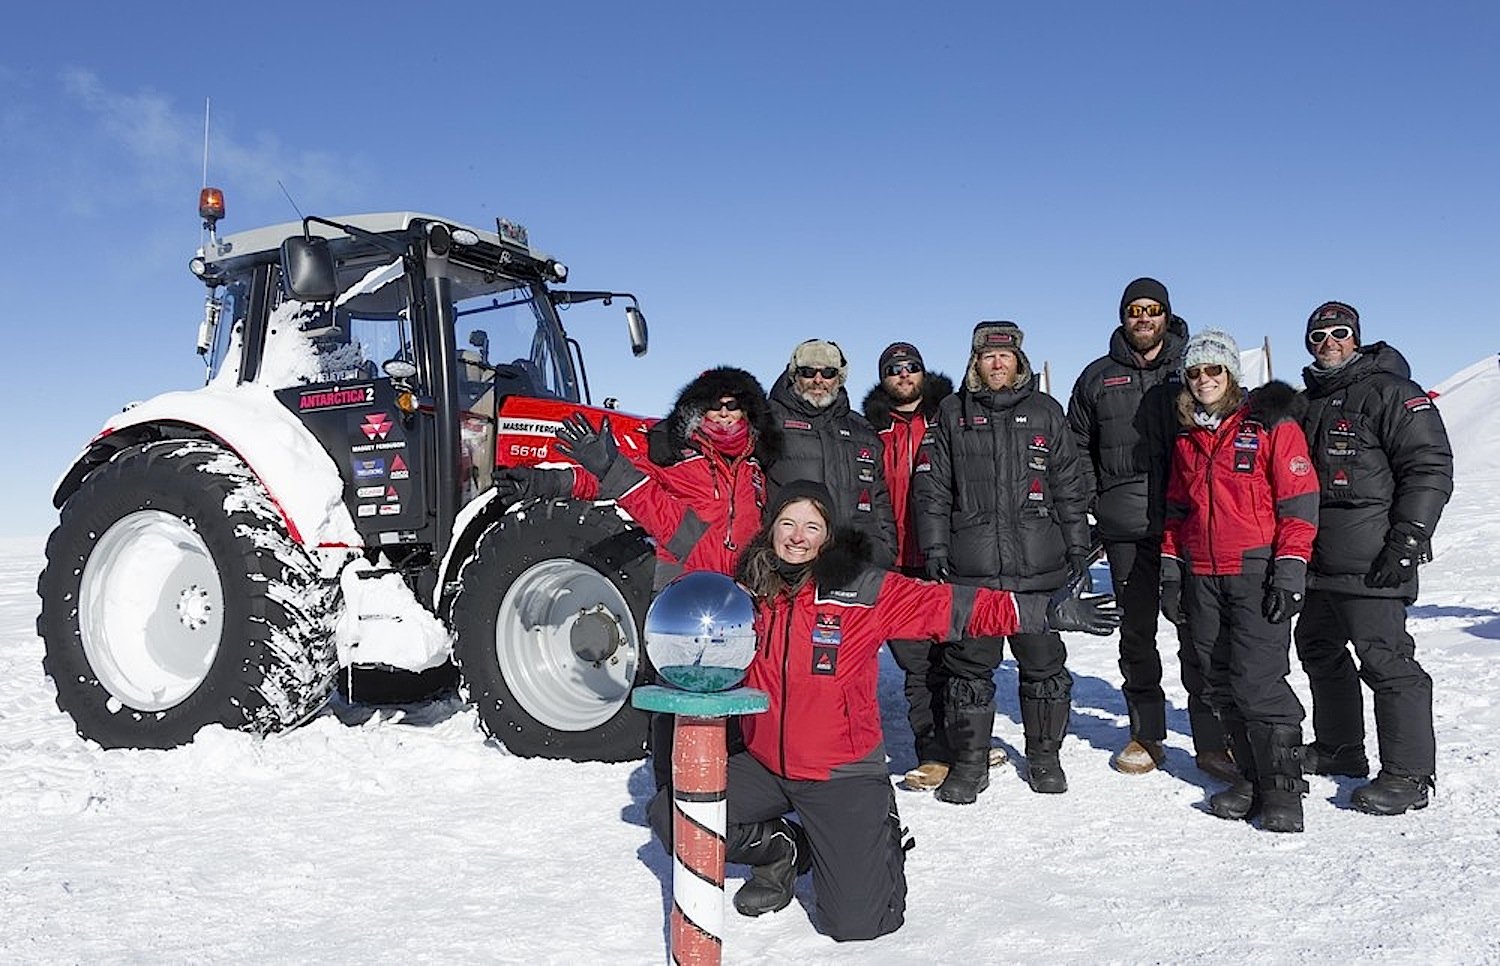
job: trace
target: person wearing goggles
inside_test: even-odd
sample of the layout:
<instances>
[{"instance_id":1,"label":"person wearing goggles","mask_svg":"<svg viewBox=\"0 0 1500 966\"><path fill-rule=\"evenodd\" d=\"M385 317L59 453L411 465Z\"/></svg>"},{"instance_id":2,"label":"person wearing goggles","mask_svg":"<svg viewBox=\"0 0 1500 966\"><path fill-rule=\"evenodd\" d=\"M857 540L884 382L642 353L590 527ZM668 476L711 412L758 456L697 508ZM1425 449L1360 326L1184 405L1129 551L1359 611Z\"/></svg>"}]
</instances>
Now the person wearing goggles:
<instances>
[{"instance_id":1,"label":"person wearing goggles","mask_svg":"<svg viewBox=\"0 0 1500 966\"><path fill-rule=\"evenodd\" d=\"M1406 628L1407 608L1418 598L1417 566L1430 558L1430 541L1453 487L1452 451L1441 416L1423 389L1410 379L1409 364L1395 348L1383 342L1362 344L1359 312L1345 302L1329 301L1316 308L1307 320L1306 345L1313 361L1303 371L1307 409L1302 421L1320 483L1320 530L1311 556L1308 596L1295 632L1297 654L1309 680L1313 703L1314 740L1303 749L1303 768L1310 774L1368 777L1361 680L1373 690L1380 770L1375 780L1354 790L1349 801L1357 811L1390 816L1426 807L1436 771L1431 678L1415 658L1415 642Z\"/></svg>"},{"instance_id":2,"label":"person wearing goggles","mask_svg":"<svg viewBox=\"0 0 1500 966\"><path fill-rule=\"evenodd\" d=\"M795 346L786 368L774 382L769 395L772 419L781 441L778 459L768 467L771 497L780 485L799 479L819 481L828 487L839 516L872 539L876 562L884 566L895 562L898 545L896 521L885 473L882 441L866 419L852 409L846 388L848 362L837 343L811 338Z\"/></svg>"},{"instance_id":3,"label":"person wearing goggles","mask_svg":"<svg viewBox=\"0 0 1500 966\"><path fill-rule=\"evenodd\" d=\"M1163 616L1188 631L1206 680L1203 696L1229 735L1239 773L1230 787L1209 797L1208 810L1222 819L1243 820L1259 815L1266 831L1302 832L1302 797L1308 789L1300 765L1304 709L1288 682L1291 624L1304 599L1307 565L1317 527L1317 481L1297 417L1299 394L1284 382L1271 382L1247 394L1241 387L1240 348L1226 332L1205 329L1188 340L1182 360L1185 385L1178 398L1178 423L1167 489L1160 597Z\"/></svg>"},{"instance_id":4,"label":"person wearing goggles","mask_svg":"<svg viewBox=\"0 0 1500 966\"><path fill-rule=\"evenodd\" d=\"M1125 286L1107 354L1087 366L1074 385L1067 414L1080 452L1084 454L1092 512L1109 562L1113 588L1123 612L1119 649L1122 690L1129 717L1129 739L1110 762L1122 774L1137 775L1153 771L1165 761L1167 706L1162 684L1163 666L1157 642L1163 502L1172 438L1176 429L1176 398L1182 386L1179 362L1189 333L1185 321L1174 313L1165 284L1145 276ZM1206 773L1230 782L1238 776L1222 728L1202 696L1205 681L1188 631L1177 628L1179 663L1197 766Z\"/></svg>"}]
</instances>

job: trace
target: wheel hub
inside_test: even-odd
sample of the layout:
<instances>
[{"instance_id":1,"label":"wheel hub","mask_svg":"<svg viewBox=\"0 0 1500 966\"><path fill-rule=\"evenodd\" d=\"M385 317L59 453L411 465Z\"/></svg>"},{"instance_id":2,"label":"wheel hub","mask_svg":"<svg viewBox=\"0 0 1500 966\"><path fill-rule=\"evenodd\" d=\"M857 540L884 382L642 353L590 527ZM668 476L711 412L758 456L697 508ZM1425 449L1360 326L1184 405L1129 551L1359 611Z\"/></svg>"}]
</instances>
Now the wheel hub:
<instances>
[{"instance_id":1,"label":"wheel hub","mask_svg":"<svg viewBox=\"0 0 1500 966\"><path fill-rule=\"evenodd\" d=\"M579 613L570 630L570 643L574 653L580 660L596 665L612 656L624 641L618 622L611 613L600 604Z\"/></svg>"},{"instance_id":2,"label":"wheel hub","mask_svg":"<svg viewBox=\"0 0 1500 966\"><path fill-rule=\"evenodd\" d=\"M114 698L136 710L152 712L170 709L188 698L205 680L217 654L223 627L224 601L217 564L198 530L181 517L159 510L139 510L120 518L100 535L82 570L79 588L79 627L81 642L90 667L99 682Z\"/></svg>"},{"instance_id":3,"label":"wheel hub","mask_svg":"<svg viewBox=\"0 0 1500 966\"><path fill-rule=\"evenodd\" d=\"M176 605L179 621L190 631L200 630L207 625L213 614L213 606L209 592L204 588L195 584L184 589L179 597Z\"/></svg>"}]
</instances>

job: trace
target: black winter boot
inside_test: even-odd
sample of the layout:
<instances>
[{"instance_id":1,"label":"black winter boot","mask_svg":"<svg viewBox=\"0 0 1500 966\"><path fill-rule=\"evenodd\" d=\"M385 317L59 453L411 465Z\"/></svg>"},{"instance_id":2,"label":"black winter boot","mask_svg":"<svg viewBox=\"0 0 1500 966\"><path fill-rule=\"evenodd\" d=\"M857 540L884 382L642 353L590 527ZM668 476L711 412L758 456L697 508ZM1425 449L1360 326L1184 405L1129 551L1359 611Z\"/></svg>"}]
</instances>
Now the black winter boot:
<instances>
[{"instance_id":1,"label":"black winter boot","mask_svg":"<svg viewBox=\"0 0 1500 966\"><path fill-rule=\"evenodd\" d=\"M970 749L954 754L954 761L942 783L934 792L934 797L943 802L962 805L973 804L981 793L989 787L988 751L976 753Z\"/></svg>"},{"instance_id":2,"label":"black winter boot","mask_svg":"<svg viewBox=\"0 0 1500 966\"><path fill-rule=\"evenodd\" d=\"M1044 794L1059 794L1067 792L1067 779L1060 763L1059 750L1067 729L1070 713L1070 700L1044 700L1022 696L1020 703L1028 765L1028 784L1034 792Z\"/></svg>"},{"instance_id":3,"label":"black winter boot","mask_svg":"<svg viewBox=\"0 0 1500 966\"><path fill-rule=\"evenodd\" d=\"M1258 792L1258 776L1246 725L1236 712L1223 712L1219 716L1235 762L1239 769L1240 777L1232 783L1230 787L1211 796L1208 803L1208 810L1215 816L1230 820L1246 820L1258 814L1261 802Z\"/></svg>"},{"instance_id":4,"label":"black winter boot","mask_svg":"<svg viewBox=\"0 0 1500 966\"><path fill-rule=\"evenodd\" d=\"M1372 782L1355 790L1351 797L1351 803L1355 809L1369 814L1384 815L1398 815L1410 810L1418 810L1428 806L1428 789L1435 787L1434 779L1427 776L1418 777L1397 775L1382 770Z\"/></svg>"},{"instance_id":5,"label":"black winter boot","mask_svg":"<svg viewBox=\"0 0 1500 966\"><path fill-rule=\"evenodd\" d=\"M784 909L791 901L796 877L811 868L811 851L804 831L799 824L782 818L768 822L752 823L733 826L726 850L726 861L752 866L752 878L734 895L734 906L740 914L751 917Z\"/></svg>"},{"instance_id":6,"label":"black winter boot","mask_svg":"<svg viewBox=\"0 0 1500 966\"><path fill-rule=\"evenodd\" d=\"M949 680L945 698L948 740L953 756L952 766L942 783L934 792L936 799L951 804L972 804L989 785L988 762L990 737L994 720L994 686L992 680L955 678Z\"/></svg>"},{"instance_id":7,"label":"black winter boot","mask_svg":"<svg viewBox=\"0 0 1500 966\"><path fill-rule=\"evenodd\" d=\"M1303 769L1305 774L1356 777L1366 777L1369 773L1369 766L1364 747L1356 744L1347 744L1334 747L1315 741L1303 746Z\"/></svg>"},{"instance_id":8,"label":"black winter boot","mask_svg":"<svg viewBox=\"0 0 1500 966\"><path fill-rule=\"evenodd\" d=\"M1301 833L1304 829L1302 798L1308 791L1308 785L1302 777L1302 739L1300 726L1278 725L1265 722L1249 722L1248 730L1259 776L1259 789L1261 800L1261 826L1264 831Z\"/></svg>"}]
</instances>

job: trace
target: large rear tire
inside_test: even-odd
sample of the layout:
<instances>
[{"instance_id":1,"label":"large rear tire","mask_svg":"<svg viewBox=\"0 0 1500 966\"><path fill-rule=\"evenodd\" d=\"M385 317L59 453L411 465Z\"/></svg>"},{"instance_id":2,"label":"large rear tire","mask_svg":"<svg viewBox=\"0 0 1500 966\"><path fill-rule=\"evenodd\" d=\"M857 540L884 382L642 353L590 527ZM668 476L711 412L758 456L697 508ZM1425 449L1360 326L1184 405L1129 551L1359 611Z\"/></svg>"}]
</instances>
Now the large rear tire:
<instances>
[{"instance_id":1,"label":"large rear tire","mask_svg":"<svg viewBox=\"0 0 1500 966\"><path fill-rule=\"evenodd\" d=\"M648 716L630 705L630 690L650 676L643 627L651 597L654 555L643 533L624 522L613 507L550 499L504 515L481 535L472 554L462 566L450 618L456 638L454 652L467 698L476 704L483 729L517 755L591 761L631 761L645 756Z\"/></svg>"},{"instance_id":2,"label":"large rear tire","mask_svg":"<svg viewBox=\"0 0 1500 966\"><path fill-rule=\"evenodd\" d=\"M170 747L187 742L205 725L216 724L263 734L295 726L320 709L330 694L336 662L331 630L339 600L337 581L322 579L312 558L289 536L279 510L257 478L236 455L211 441L170 439L127 449L89 476L67 503L47 546L47 563L37 583L43 606L36 626L45 643L44 667L57 689L57 705L73 718L80 735L105 747Z\"/></svg>"}]
</instances>

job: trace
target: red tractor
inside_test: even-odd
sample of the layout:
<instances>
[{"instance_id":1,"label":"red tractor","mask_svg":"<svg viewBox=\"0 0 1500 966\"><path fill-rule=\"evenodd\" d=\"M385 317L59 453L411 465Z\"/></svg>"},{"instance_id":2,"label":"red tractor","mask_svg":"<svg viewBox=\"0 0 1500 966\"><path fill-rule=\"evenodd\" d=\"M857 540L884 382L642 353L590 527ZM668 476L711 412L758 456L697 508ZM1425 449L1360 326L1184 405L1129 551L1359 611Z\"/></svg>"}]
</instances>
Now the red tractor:
<instances>
[{"instance_id":1,"label":"red tractor","mask_svg":"<svg viewBox=\"0 0 1500 966\"><path fill-rule=\"evenodd\" d=\"M645 720L628 701L631 688L649 672L641 629L651 594L652 550L644 534L614 506L561 499L509 502L491 485L498 468L566 461L554 450L553 431L568 414L585 411L597 425L580 347L561 325L558 308L589 301L623 300L634 354L646 352L646 322L630 293L563 290L567 267L531 248L524 228L501 220L492 232L409 211L304 221L218 237L223 195L206 188L200 203L208 238L191 267L210 291L198 345L210 368L204 388L155 396L111 418L63 476L53 498L61 513L39 582L46 669L81 735L107 747L170 747L212 723L266 734L295 726L324 706L337 682L356 690L378 670L435 680L457 676L485 731L519 755L614 761L644 754ZM649 420L612 413L621 449L643 448Z\"/></svg>"}]
</instances>

